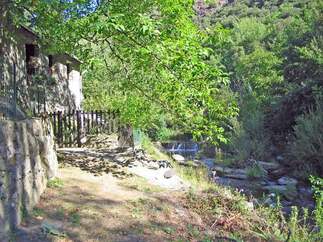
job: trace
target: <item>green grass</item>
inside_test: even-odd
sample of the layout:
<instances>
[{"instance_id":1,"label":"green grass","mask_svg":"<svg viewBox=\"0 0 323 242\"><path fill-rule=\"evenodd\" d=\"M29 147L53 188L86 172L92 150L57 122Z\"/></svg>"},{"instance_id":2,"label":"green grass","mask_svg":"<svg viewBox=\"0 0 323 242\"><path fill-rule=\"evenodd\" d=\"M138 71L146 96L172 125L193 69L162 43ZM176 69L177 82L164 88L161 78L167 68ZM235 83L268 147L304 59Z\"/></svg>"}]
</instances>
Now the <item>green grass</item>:
<instances>
[{"instance_id":1,"label":"green grass","mask_svg":"<svg viewBox=\"0 0 323 242\"><path fill-rule=\"evenodd\" d=\"M69 220L74 226L78 226L80 225L81 217L78 211L77 210L73 210L75 211L70 212L69 216Z\"/></svg>"},{"instance_id":2,"label":"green grass","mask_svg":"<svg viewBox=\"0 0 323 242\"><path fill-rule=\"evenodd\" d=\"M182 179L190 184L193 189L202 190L206 190L211 188L215 186L215 184L209 181L208 176L208 171L206 167L202 167L186 166L179 165L174 162L173 161L173 166L176 171L176 172Z\"/></svg>"},{"instance_id":3,"label":"green grass","mask_svg":"<svg viewBox=\"0 0 323 242\"><path fill-rule=\"evenodd\" d=\"M248 178L253 179L257 179L266 177L266 175L267 175L265 171L261 166L257 164L253 164L252 166L248 167L246 173L248 177Z\"/></svg>"},{"instance_id":4,"label":"green grass","mask_svg":"<svg viewBox=\"0 0 323 242\"><path fill-rule=\"evenodd\" d=\"M43 209L35 207L35 209L34 207L31 213L31 215L35 217L44 216L45 212Z\"/></svg>"},{"instance_id":5,"label":"green grass","mask_svg":"<svg viewBox=\"0 0 323 242\"><path fill-rule=\"evenodd\" d=\"M47 187L52 188L62 188L64 184L64 183L61 179L57 178L56 178L49 180L47 184Z\"/></svg>"},{"instance_id":6,"label":"green grass","mask_svg":"<svg viewBox=\"0 0 323 242\"><path fill-rule=\"evenodd\" d=\"M152 159L159 160L170 160L170 157L166 154L160 151L150 140L147 136L143 136L141 143L142 148L150 155Z\"/></svg>"}]
</instances>

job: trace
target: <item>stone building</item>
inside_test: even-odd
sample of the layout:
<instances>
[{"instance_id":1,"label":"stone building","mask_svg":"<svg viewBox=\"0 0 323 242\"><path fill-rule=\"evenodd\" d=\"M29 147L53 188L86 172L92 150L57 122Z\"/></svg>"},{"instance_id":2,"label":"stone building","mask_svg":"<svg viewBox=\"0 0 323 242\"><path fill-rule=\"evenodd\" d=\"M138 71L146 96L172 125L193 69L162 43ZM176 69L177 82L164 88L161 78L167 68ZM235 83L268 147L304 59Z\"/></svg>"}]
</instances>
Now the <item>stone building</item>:
<instances>
[{"instance_id":1,"label":"stone building","mask_svg":"<svg viewBox=\"0 0 323 242\"><path fill-rule=\"evenodd\" d=\"M65 53L57 54L53 54L46 51L41 45L39 36L29 29L22 26L18 27L10 26L8 27L0 26L0 103L9 99L12 103L12 98L25 113L70 109L80 109L83 98L82 91L82 78L80 72L80 62L74 57Z\"/></svg>"}]
</instances>

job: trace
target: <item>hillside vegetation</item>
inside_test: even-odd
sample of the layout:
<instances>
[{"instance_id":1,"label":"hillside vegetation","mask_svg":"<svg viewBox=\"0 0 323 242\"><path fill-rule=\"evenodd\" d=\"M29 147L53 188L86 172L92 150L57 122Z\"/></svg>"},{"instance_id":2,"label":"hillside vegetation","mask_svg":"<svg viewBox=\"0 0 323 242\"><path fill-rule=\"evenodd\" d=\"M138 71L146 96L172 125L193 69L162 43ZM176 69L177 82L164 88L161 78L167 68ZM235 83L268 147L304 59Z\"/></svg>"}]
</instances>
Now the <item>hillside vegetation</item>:
<instances>
[{"instance_id":1,"label":"hillside vegetation","mask_svg":"<svg viewBox=\"0 0 323 242\"><path fill-rule=\"evenodd\" d=\"M276 161L288 167L289 176L302 179L306 183L315 185L316 210L312 213L295 209L287 220L280 212L279 202L271 209L260 207L250 211L242 195L219 187L213 184L208 191L188 194L184 200L190 211L198 212L210 228L218 227L224 231L224 235L247 241L263 241L319 241L322 237L322 209L323 193L322 187L323 161L323 34L323 2L319 0L218 0L199 1L187 0L51 0L11 0L0 5L0 20L2 24L25 24L41 35L42 44L53 52L67 52L75 55L82 60L82 69L84 76L84 109L117 110L123 123L146 133L155 141L171 139L174 135L191 137L216 149L230 165L242 167L249 160ZM181 171L183 176L193 179L198 184L208 183L207 175L191 168Z\"/></svg>"},{"instance_id":2,"label":"hillside vegetation","mask_svg":"<svg viewBox=\"0 0 323 242\"><path fill-rule=\"evenodd\" d=\"M227 130L230 135L230 141L224 149L233 155L235 160L242 161L249 158L260 159L266 159L280 155L286 157L284 162L291 165L291 169L298 170L293 174L307 179L309 174L323 175L322 104L323 85L322 50L323 45L322 10L322 1L293 0L261 1L237 0L223 5L210 1L209 6L204 6L202 13L204 17L200 19L200 24L207 34L207 38L204 45L210 48L209 60L215 65L222 67L230 79L230 88L239 105L239 115L237 119L232 121Z\"/></svg>"}]
</instances>

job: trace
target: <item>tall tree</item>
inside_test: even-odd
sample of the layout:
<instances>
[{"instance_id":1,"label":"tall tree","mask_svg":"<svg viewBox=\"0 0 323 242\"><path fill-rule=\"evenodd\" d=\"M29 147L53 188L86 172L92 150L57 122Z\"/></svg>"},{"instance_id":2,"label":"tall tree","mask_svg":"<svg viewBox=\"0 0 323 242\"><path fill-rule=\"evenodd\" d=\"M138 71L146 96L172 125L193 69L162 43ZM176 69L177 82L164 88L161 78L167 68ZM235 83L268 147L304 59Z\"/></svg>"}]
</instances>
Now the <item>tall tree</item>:
<instances>
[{"instance_id":1,"label":"tall tree","mask_svg":"<svg viewBox=\"0 0 323 242\"><path fill-rule=\"evenodd\" d=\"M234 100L227 94L228 80L221 68L209 64L209 55L211 50L201 45L205 36L198 28L193 21L193 1L181 0L150 0L86 1L82 0L66 1L59 0L49 2L44 0L32 1L30 4L16 0L16 5L28 9L32 14L32 18L36 28L45 38L52 49L60 51L63 49L76 54L84 61L84 68L86 76L87 105L92 106L112 106L121 110L123 120L135 126L145 128L152 124L163 115L167 115L176 124L191 132L197 137L207 137L215 142L221 141L225 142L225 128L227 123L237 112ZM102 100L108 101L110 105L104 104Z\"/></svg>"}]
</instances>

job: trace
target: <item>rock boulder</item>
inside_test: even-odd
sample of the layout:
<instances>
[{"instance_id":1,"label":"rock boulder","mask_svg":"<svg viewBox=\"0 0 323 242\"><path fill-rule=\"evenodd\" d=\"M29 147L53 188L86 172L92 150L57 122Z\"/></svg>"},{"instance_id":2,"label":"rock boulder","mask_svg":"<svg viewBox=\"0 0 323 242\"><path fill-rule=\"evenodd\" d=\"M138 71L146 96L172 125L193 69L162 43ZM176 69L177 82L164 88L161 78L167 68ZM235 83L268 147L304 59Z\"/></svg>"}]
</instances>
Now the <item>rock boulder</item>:
<instances>
[{"instance_id":1,"label":"rock boulder","mask_svg":"<svg viewBox=\"0 0 323 242\"><path fill-rule=\"evenodd\" d=\"M277 182L278 182L279 185L296 186L298 182L296 179L290 177L284 176L280 178L279 178Z\"/></svg>"}]
</instances>

